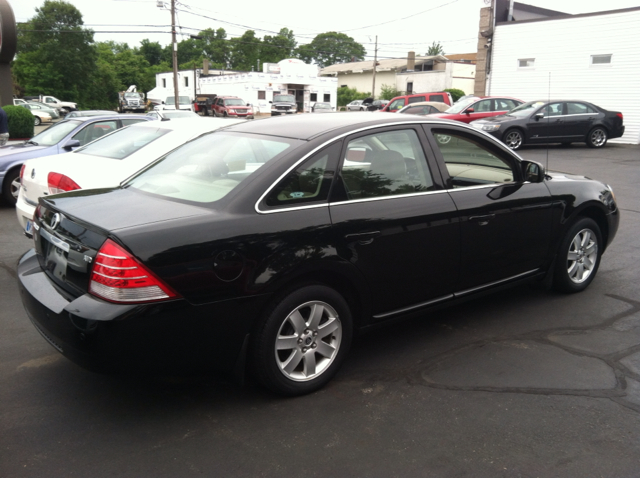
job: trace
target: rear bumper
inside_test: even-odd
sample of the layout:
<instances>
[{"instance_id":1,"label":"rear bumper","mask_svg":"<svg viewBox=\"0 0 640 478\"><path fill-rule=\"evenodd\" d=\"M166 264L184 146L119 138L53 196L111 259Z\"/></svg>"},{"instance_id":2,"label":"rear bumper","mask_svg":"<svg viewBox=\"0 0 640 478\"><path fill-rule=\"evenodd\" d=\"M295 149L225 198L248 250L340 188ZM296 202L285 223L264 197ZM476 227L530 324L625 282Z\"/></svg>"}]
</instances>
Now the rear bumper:
<instances>
[{"instance_id":1,"label":"rear bumper","mask_svg":"<svg viewBox=\"0 0 640 478\"><path fill-rule=\"evenodd\" d=\"M614 128L610 133L609 137L610 139L622 137L624 135L625 127L624 125L618 128Z\"/></svg>"},{"instance_id":2,"label":"rear bumper","mask_svg":"<svg viewBox=\"0 0 640 478\"><path fill-rule=\"evenodd\" d=\"M17 218L23 229L25 229L27 222L27 220L31 220L35 211L35 207L28 203L25 198L23 189L21 186L18 198L16 204L16 212Z\"/></svg>"},{"instance_id":3,"label":"rear bumper","mask_svg":"<svg viewBox=\"0 0 640 478\"><path fill-rule=\"evenodd\" d=\"M31 250L22 257L18 266L19 289L26 312L36 328L50 344L66 357L81 366L98 371L176 373L187 373L213 370L232 371L240 358L243 341L250 331L256 313L253 301L230 301L194 306L184 300L144 305L123 305L106 302L87 294L74 299L67 297L57 289L40 267L35 251Z\"/></svg>"}]
</instances>

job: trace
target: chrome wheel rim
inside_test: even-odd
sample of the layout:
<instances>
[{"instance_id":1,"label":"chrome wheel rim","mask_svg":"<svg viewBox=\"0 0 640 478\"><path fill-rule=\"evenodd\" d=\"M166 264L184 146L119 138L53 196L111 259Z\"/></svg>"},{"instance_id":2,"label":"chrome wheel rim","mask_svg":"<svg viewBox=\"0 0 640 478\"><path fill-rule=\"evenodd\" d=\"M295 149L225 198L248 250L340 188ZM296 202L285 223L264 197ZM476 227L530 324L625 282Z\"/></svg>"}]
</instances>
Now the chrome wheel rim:
<instances>
[{"instance_id":1,"label":"chrome wheel rim","mask_svg":"<svg viewBox=\"0 0 640 478\"><path fill-rule=\"evenodd\" d=\"M19 195L20 183L20 179L21 178L17 177L10 182L10 192L13 198L17 200L17 199Z\"/></svg>"},{"instance_id":2,"label":"chrome wheel rim","mask_svg":"<svg viewBox=\"0 0 640 478\"><path fill-rule=\"evenodd\" d=\"M329 304L319 301L311 301L296 307L284 320L277 333L274 350L276 362L279 369L288 379L299 382L309 381L317 377L327 370L338 354L342 337L342 325L336 311Z\"/></svg>"},{"instance_id":3,"label":"chrome wheel rim","mask_svg":"<svg viewBox=\"0 0 640 478\"><path fill-rule=\"evenodd\" d=\"M606 141L606 133L601 129L596 129L591 133L591 137L590 138L591 142L594 146L599 147L604 145Z\"/></svg>"},{"instance_id":4,"label":"chrome wheel rim","mask_svg":"<svg viewBox=\"0 0 640 478\"><path fill-rule=\"evenodd\" d=\"M509 148L514 149L516 149L520 147L522 143L522 137L520 133L515 131L507 134L505 138L505 142Z\"/></svg>"},{"instance_id":5,"label":"chrome wheel rim","mask_svg":"<svg viewBox=\"0 0 640 478\"><path fill-rule=\"evenodd\" d=\"M588 279L593 272L597 260L598 248L597 239L593 231L589 229L582 229L573 239L570 244L567 259L567 269L568 275L571 281L577 284L582 283Z\"/></svg>"}]
</instances>

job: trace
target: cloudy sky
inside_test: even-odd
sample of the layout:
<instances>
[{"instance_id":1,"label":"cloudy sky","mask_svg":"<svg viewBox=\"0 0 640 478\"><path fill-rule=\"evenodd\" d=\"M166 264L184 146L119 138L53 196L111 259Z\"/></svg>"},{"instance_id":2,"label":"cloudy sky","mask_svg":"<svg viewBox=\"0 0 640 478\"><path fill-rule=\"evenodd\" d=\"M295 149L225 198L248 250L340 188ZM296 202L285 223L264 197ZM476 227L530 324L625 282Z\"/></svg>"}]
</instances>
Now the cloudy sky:
<instances>
[{"instance_id":1,"label":"cloudy sky","mask_svg":"<svg viewBox=\"0 0 640 478\"><path fill-rule=\"evenodd\" d=\"M225 28L229 37L241 36L248 29L254 29L258 37L275 34L285 26L293 31L299 44L309 43L316 34L331 31L343 32L364 45L372 59L378 36L378 57L404 57L410 49L422 55L434 41L442 44L446 53L467 53L476 51L477 35L480 9L485 5L485 0L424 0L397 4L387 1L310 0L303 2L271 2L263 0L216 2L209 0L179 0L177 22L184 39L204 28ZM170 29L171 17L169 9L157 4L169 4L169 0L69 0L82 13L85 24L96 32L95 41L115 40L136 47L144 37L165 45L171 42ZM610 0L606 2L591 0L530 0L523 3L574 14L640 6L640 0ZM13 9L17 22L24 22L35 15L35 8L42 6L45 0L8 0Z\"/></svg>"}]
</instances>

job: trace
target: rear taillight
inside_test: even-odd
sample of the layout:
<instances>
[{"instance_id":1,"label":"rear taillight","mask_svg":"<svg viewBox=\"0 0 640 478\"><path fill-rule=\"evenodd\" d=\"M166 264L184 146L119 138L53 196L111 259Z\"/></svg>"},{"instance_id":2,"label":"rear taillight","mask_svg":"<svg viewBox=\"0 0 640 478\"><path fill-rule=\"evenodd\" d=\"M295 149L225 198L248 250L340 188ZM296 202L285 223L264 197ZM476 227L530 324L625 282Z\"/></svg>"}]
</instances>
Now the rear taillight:
<instances>
[{"instance_id":1,"label":"rear taillight","mask_svg":"<svg viewBox=\"0 0 640 478\"><path fill-rule=\"evenodd\" d=\"M98 252L92 267L89 291L93 295L112 302L125 303L150 302L178 298L178 294L165 284L123 248L108 238Z\"/></svg>"},{"instance_id":2,"label":"rear taillight","mask_svg":"<svg viewBox=\"0 0 640 478\"><path fill-rule=\"evenodd\" d=\"M60 173L50 172L48 175L48 189L50 194L55 194L63 192L81 189L81 187L70 178L65 175Z\"/></svg>"},{"instance_id":3,"label":"rear taillight","mask_svg":"<svg viewBox=\"0 0 640 478\"><path fill-rule=\"evenodd\" d=\"M615 115L621 119L621 121L623 121L623 115L622 113L618 113Z\"/></svg>"}]
</instances>

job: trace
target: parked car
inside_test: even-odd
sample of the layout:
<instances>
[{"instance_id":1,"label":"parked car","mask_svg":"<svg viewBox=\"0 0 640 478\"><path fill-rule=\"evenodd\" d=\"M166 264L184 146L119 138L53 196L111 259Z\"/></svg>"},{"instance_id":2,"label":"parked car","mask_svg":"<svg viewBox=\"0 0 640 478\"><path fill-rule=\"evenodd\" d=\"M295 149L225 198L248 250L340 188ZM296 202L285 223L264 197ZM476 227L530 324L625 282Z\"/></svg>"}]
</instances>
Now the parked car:
<instances>
[{"instance_id":1,"label":"parked car","mask_svg":"<svg viewBox=\"0 0 640 478\"><path fill-rule=\"evenodd\" d=\"M238 97L228 96L218 96L214 101L212 111L213 109L214 116L223 117L235 117L240 118L253 119L254 117L253 109L249 103L247 103L242 99Z\"/></svg>"},{"instance_id":2,"label":"parked car","mask_svg":"<svg viewBox=\"0 0 640 478\"><path fill-rule=\"evenodd\" d=\"M333 108L330 103L320 102L316 102L312 107L312 112L319 113L323 113L332 112Z\"/></svg>"},{"instance_id":3,"label":"parked car","mask_svg":"<svg viewBox=\"0 0 640 478\"><path fill-rule=\"evenodd\" d=\"M20 104L19 106L23 107L31 112L34 117L34 126L38 126L42 123L52 123L52 117L48 114L40 110L37 106L33 107L27 104Z\"/></svg>"},{"instance_id":4,"label":"parked car","mask_svg":"<svg viewBox=\"0 0 640 478\"><path fill-rule=\"evenodd\" d=\"M525 144L558 143L568 145L574 142L585 142L589 147L598 148L605 146L608 139L621 137L624 133L623 116L621 112L609 111L590 103L584 101L562 100L546 101L542 100L525 103L504 115L488 118L470 123L474 127L487 132L504 142L509 148L516 150Z\"/></svg>"},{"instance_id":5,"label":"parked car","mask_svg":"<svg viewBox=\"0 0 640 478\"><path fill-rule=\"evenodd\" d=\"M67 114L66 118L83 117L89 117L100 116L113 115L117 113L109 110L77 110L78 111L73 111Z\"/></svg>"},{"instance_id":6,"label":"parked car","mask_svg":"<svg viewBox=\"0 0 640 478\"><path fill-rule=\"evenodd\" d=\"M441 102L452 106L453 102L450 93L446 92L433 92L429 93L424 93L403 95L394 98L380 111L387 112L396 112L406 105L413 103L429 101L432 102Z\"/></svg>"},{"instance_id":7,"label":"parked car","mask_svg":"<svg viewBox=\"0 0 640 478\"><path fill-rule=\"evenodd\" d=\"M187 118L201 118L198 114L194 112L185 110L164 110L160 109L149 112L146 116L156 120L168 119Z\"/></svg>"},{"instance_id":8,"label":"parked car","mask_svg":"<svg viewBox=\"0 0 640 478\"><path fill-rule=\"evenodd\" d=\"M389 100L381 100L383 99L375 100L372 98L366 98L362 104L366 111L377 111L381 110L385 108L389 102Z\"/></svg>"},{"instance_id":9,"label":"parked car","mask_svg":"<svg viewBox=\"0 0 640 478\"><path fill-rule=\"evenodd\" d=\"M66 109L64 113L62 108L54 105L36 101L28 101L27 104L40 106L43 111L51 115L53 119L57 119L66 115Z\"/></svg>"},{"instance_id":10,"label":"parked car","mask_svg":"<svg viewBox=\"0 0 640 478\"><path fill-rule=\"evenodd\" d=\"M36 328L62 354L83 366L101 370L151 371L170 373L218 368L242 375L249 370L267 388L289 396L318 390L334 376L345 359L356 330L408 316L428 317L429 308L450 304L525 281L545 280L563 292L583 292L595 278L602 255L616 235L620 218L612 189L607 184L580 176L547 171L540 163L523 160L501 142L465 124L411 116L354 114L308 115L242 123L202 136L173 150L116 188L77 191L41 198L34 216L34 247L20 259L17 272L22 301ZM439 134L453 138L445 146L436 141Z\"/></svg>"},{"instance_id":11,"label":"parked car","mask_svg":"<svg viewBox=\"0 0 640 478\"><path fill-rule=\"evenodd\" d=\"M435 117L468 123L475 120L502 115L524 103L522 100L506 97L471 97L458 102L441 113L437 113Z\"/></svg>"},{"instance_id":12,"label":"parked car","mask_svg":"<svg viewBox=\"0 0 640 478\"><path fill-rule=\"evenodd\" d=\"M409 114L423 115L427 115L434 114L442 112L446 110L450 107L448 104L439 102L420 102L416 103L413 103L406 106L399 110L398 113Z\"/></svg>"},{"instance_id":13,"label":"parked car","mask_svg":"<svg viewBox=\"0 0 640 478\"><path fill-rule=\"evenodd\" d=\"M180 95L178 98L178 109L182 110L195 111L191 100L189 96L184 95ZM175 101L175 96L167 96L165 100L162 103L162 105L155 106L153 110L176 110Z\"/></svg>"},{"instance_id":14,"label":"parked car","mask_svg":"<svg viewBox=\"0 0 640 478\"><path fill-rule=\"evenodd\" d=\"M152 120L142 115L114 115L110 117L81 118L65 119L51 126L26 142L0 147L0 193L5 202L10 205L14 205L17 199L20 186L19 178L22 165L28 159L67 152L82 146L115 129L138 122Z\"/></svg>"},{"instance_id":15,"label":"parked car","mask_svg":"<svg viewBox=\"0 0 640 478\"><path fill-rule=\"evenodd\" d=\"M346 105L347 112L348 111L365 111L366 107L362 105L363 101L364 100L354 100Z\"/></svg>"},{"instance_id":16,"label":"parked car","mask_svg":"<svg viewBox=\"0 0 640 478\"><path fill-rule=\"evenodd\" d=\"M159 123L155 121L144 121L112 132L72 152L27 160L21 169L20 176L20 188L16 206L16 214L27 235L31 233L32 218L39 198L52 194L79 189L114 187L140 169L176 147L202 134L243 120L228 121L217 119L203 121L194 113L195 119L181 119Z\"/></svg>"},{"instance_id":17,"label":"parked car","mask_svg":"<svg viewBox=\"0 0 640 478\"><path fill-rule=\"evenodd\" d=\"M60 115L56 109L50 107L44 106L39 103L25 102L23 103L19 103L19 106L24 107L28 109L32 112L37 111L44 113L50 116L52 120L60 118Z\"/></svg>"},{"instance_id":18,"label":"parked car","mask_svg":"<svg viewBox=\"0 0 640 478\"><path fill-rule=\"evenodd\" d=\"M295 99L295 95L285 94L278 94L274 93L273 97L273 101L268 102L271 104L271 116L275 116L292 114L296 114L298 110L298 106Z\"/></svg>"}]
</instances>

